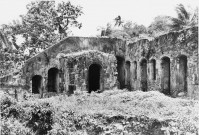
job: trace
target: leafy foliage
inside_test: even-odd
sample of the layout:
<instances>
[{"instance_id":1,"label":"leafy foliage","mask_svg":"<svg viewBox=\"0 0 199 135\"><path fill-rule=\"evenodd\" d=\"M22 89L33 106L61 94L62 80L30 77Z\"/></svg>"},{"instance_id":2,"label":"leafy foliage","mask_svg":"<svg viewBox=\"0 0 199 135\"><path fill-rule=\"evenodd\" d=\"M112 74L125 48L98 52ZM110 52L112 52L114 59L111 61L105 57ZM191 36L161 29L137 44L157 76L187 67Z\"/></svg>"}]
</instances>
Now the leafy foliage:
<instances>
[{"instance_id":1,"label":"leafy foliage","mask_svg":"<svg viewBox=\"0 0 199 135\"><path fill-rule=\"evenodd\" d=\"M172 30L179 30L191 27L198 25L198 9L197 7L193 13L187 10L184 6L185 5L180 4L176 7L177 17L178 18L172 18L172 24L170 26Z\"/></svg>"},{"instance_id":2,"label":"leafy foliage","mask_svg":"<svg viewBox=\"0 0 199 135\"><path fill-rule=\"evenodd\" d=\"M121 18L121 16L119 16L114 19L115 23L115 26L119 26L123 24L121 23L124 23Z\"/></svg>"},{"instance_id":3,"label":"leafy foliage","mask_svg":"<svg viewBox=\"0 0 199 135\"><path fill-rule=\"evenodd\" d=\"M125 21L121 19L121 16L116 17L114 20L115 23L114 28L109 22L105 28L102 28L101 35L101 36L105 36L113 38L118 38L127 40L132 41L136 41L137 39L146 38L150 39L151 38L167 33L174 30L178 30L177 31L191 27L197 26L198 24L198 9L197 7L193 13L185 9L184 5L180 4L176 7L176 11L178 16L177 18L173 18L169 16L159 16L155 17L153 22L150 24L148 28L147 28L143 25L138 25L140 24L133 23L130 21Z\"/></svg>"},{"instance_id":4,"label":"leafy foliage","mask_svg":"<svg viewBox=\"0 0 199 135\"><path fill-rule=\"evenodd\" d=\"M0 93L0 98L12 100L13 104L6 105L1 113L3 123L2 128L4 134L19 134L23 135L32 134L41 135L45 134L54 135L68 135L72 134L76 135L87 134L85 135L102 134L145 134L149 135L170 133L171 134L192 134L197 133L199 116L198 109L199 105L198 102L192 100L176 99L168 97L156 91L146 92L137 91L131 92L123 90L110 90L102 93L92 93L90 94L79 91L81 93L70 96L62 95L45 99L35 99L27 100L24 102L14 102L14 100L10 98L3 98L8 96ZM1 100L1 104L7 104L9 100ZM9 114L14 114L13 109L20 115L6 115Z\"/></svg>"},{"instance_id":5,"label":"leafy foliage","mask_svg":"<svg viewBox=\"0 0 199 135\"><path fill-rule=\"evenodd\" d=\"M152 22L148 28L148 32L153 36L158 36L162 34L166 33L170 31L171 19L171 17L167 16L159 16L155 17L153 22Z\"/></svg>"},{"instance_id":6,"label":"leafy foliage","mask_svg":"<svg viewBox=\"0 0 199 135\"><path fill-rule=\"evenodd\" d=\"M67 35L70 31L70 27L76 27L81 28L82 24L77 21L77 18L82 15L82 8L79 6L75 6L73 5L69 2L63 2L58 4L58 6L55 5L55 1L35 1L27 5L27 14L23 15L21 15L21 22L19 21L13 21L13 24L7 25L3 25L3 28L2 28L6 35L11 36L15 39L15 35L22 35L25 39L24 45L27 46L37 47L42 48L46 48L67 36ZM12 44L16 44L15 40Z\"/></svg>"},{"instance_id":7,"label":"leafy foliage","mask_svg":"<svg viewBox=\"0 0 199 135\"><path fill-rule=\"evenodd\" d=\"M143 25L139 25L135 23L130 22L132 21L128 21L124 24L123 28L125 32L133 38L133 37L137 37L141 35L142 34L148 33L147 32L147 30L145 26Z\"/></svg>"},{"instance_id":8,"label":"leafy foliage","mask_svg":"<svg viewBox=\"0 0 199 135\"><path fill-rule=\"evenodd\" d=\"M147 30L145 26L143 25L139 25L135 23L130 22L132 21L128 21L126 22L122 21L120 22L116 22L116 25L114 26L110 25L112 24L110 23L109 22L105 28L102 28L101 32L101 36L105 36L113 38L117 38L122 39L134 41L134 40L139 38L148 37L146 36L147 34Z\"/></svg>"},{"instance_id":9,"label":"leafy foliage","mask_svg":"<svg viewBox=\"0 0 199 135\"><path fill-rule=\"evenodd\" d=\"M15 71L19 69L24 65L24 61L42 51L52 45L56 43L60 40L66 37L71 33L70 28L73 27L81 28L82 24L76 19L83 14L82 7L73 5L69 2L62 2L55 6L55 1L35 1L27 5L27 12L25 15L21 15L21 20L14 20L13 23L9 24L2 25L0 32L0 52L1 50L0 57L0 76L2 76ZM20 45L16 42L19 35L24 40Z\"/></svg>"}]
</instances>

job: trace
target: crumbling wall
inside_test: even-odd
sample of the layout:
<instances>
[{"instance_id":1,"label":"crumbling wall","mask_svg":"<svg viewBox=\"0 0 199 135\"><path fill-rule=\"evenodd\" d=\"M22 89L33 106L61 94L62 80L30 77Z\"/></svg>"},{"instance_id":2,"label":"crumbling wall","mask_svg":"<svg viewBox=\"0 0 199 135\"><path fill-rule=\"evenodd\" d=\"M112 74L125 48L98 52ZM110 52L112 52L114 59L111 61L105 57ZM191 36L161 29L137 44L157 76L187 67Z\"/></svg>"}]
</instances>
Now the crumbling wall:
<instances>
[{"instance_id":1,"label":"crumbling wall","mask_svg":"<svg viewBox=\"0 0 199 135\"><path fill-rule=\"evenodd\" d=\"M19 71L8 75L1 78L0 79L0 90L3 91L13 97L17 99L18 100L22 99L25 91L26 91L26 89L23 84L25 83L25 80L21 78L21 72Z\"/></svg>"},{"instance_id":2,"label":"crumbling wall","mask_svg":"<svg viewBox=\"0 0 199 135\"><path fill-rule=\"evenodd\" d=\"M60 66L59 56L63 54L70 54L76 52L80 52L86 50L97 50L101 52L107 53L123 57L125 56L125 42L121 40L116 39L102 38L94 38L74 37L69 37L52 46L43 52L28 60L23 68L22 78L25 80L24 86L31 92L32 82L32 78L36 75L42 76L42 80L41 84L45 87L41 87L42 91L45 93L49 92L47 91L48 75L48 71L52 68L60 69L63 63L62 62ZM63 91L64 84L60 83L59 86L60 90L58 91ZM60 71L59 72L59 78L64 78L63 76L64 72ZM73 87L74 89L74 86L70 85L71 89ZM65 80L61 79L63 80L58 80L62 82ZM75 75L71 75L72 78ZM52 94L56 94L53 91ZM40 95L43 96L45 95Z\"/></svg>"},{"instance_id":3,"label":"crumbling wall","mask_svg":"<svg viewBox=\"0 0 199 135\"><path fill-rule=\"evenodd\" d=\"M76 89L85 91L89 91L89 67L90 68L92 64L96 64L100 66L101 67L100 74L100 86L99 90L101 91L112 88L116 86L117 76L116 63L116 59L114 55L92 50L88 50L88 51L79 52L66 55L62 55L60 59L60 62L62 66L59 68L63 71L64 75L64 85L64 89L63 91L71 93L73 93ZM94 79L95 78L90 78L90 79Z\"/></svg>"},{"instance_id":4,"label":"crumbling wall","mask_svg":"<svg viewBox=\"0 0 199 135\"><path fill-rule=\"evenodd\" d=\"M90 91L89 80L92 76L89 77L89 72L95 74L93 79L95 79L100 82L95 89L103 90L118 86L118 88L127 88L130 90L141 90L146 91L153 90L157 90L173 97L180 96L188 96L192 98L199 98L199 74L198 63L199 59L198 52L198 34L198 26L178 32L173 32L157 37L153 40L143 39L133 43L128 44L124 41L116 39L102 38L69 37L56 44L34 57L28 60L23 68L20 77L20 87L24 89L24 91L31 93L33 92L35 96L42 97L46 97L60 93L66 93L71 94L76 90L81 90ZM0 78L1 89L11 89L15 87L10 84L15 80L11 78L15 76ZM93 67L92 66L97 67L91 71L89 67ZM96 75L93 70L98 70ZM50 91L48 87L54 88ZM37 82L35 78L39 78ZM34 88L34 92L32 90Z\"/></svg>"},{"instance_id":5,"label":"crumbling wall","mask_svg":"<svg viewBox=\"0 0 199 135\"><path fill-rule=\"evenodd\" d=\"M116 63L116 59L114 54L110 54L94 50L85 50L83 51L75 52L67 54L63 53L58 53L56 57L49 59L47 66L45 63L45 56L41 59L31 63L24 68L24 72L23 74L26 80L25 85L29 92L31 93L33 92L33 88L40 88L38 93L33 93L35 95L41 97L47 97L61 93L72 94L76 90L81 90L88 91L89 87L88 78L89 66L92 64L98 64L101 66L100 75L100 91L111 88L115 87L117 84L117 76ZM38 83L39 86L33 87L32 80L35 76L41 76L42 78L40 83ZM52 69L59 72L53 72L51 73ZM54 78L53 82L50 81L52 77ZM38 58L43 57L41 53Z\"/></svg>"},{"instance_id":6,"label":"crumbling wall","mask_svg":"<svg viewBox=\"0 0 199 135\"><path fill-rule=\"evenodd\" d=\"M142 73L142 67L140 64L143 58L147 60L147 91L152 90L158 90L162 92L167 92L164 94L168 94L175 97L181 95L186 95L193 98L199 98L198 87L198 79L199 77L197 73L198 47L198 34L197 36L198 27L194 27L189 29L178 32L171 32L167 34L158 37L151 41L144 39L137 41L138 42L128 44L128 47L126 53L126 59L130 59L132 64L135 65L137 62L137 68L134 66L131 67L132 80L131 82L132 90L142 89L143 76ZM151 60L155 60L156 65L155 70L156 78L154 79L151 78L152 74L154 74L154 70L152 71L150 64L151 64ZM136 73L135 69L137 70L137 74ZM139 79L134 79L137 77Z\"/></svg>"}]
</instances>

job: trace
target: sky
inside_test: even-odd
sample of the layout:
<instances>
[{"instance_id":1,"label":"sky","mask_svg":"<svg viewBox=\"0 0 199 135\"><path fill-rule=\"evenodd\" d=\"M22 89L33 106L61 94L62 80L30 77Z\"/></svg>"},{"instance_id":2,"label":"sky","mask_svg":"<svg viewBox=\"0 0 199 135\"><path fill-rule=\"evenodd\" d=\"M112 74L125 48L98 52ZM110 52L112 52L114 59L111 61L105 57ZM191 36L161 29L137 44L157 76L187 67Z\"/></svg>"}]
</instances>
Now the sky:
<instances>
[{"instance_id":1,"label":"sky","mask_svg":"<svg viewBox=\"0 0 199 135\"><path fill-rule=\"evenodd\" d=\"M154 18L159 15L167 15L172 17L176 17L176 13L175 9L176 5L182 3L186 7L194 9L199 6L199 0L70 0L72 4L82 6L84 14L78 18L78 21L82 22L83 26L81 29L72 29L72 31L74 36L96 36L100 32L96 30L101 27L105 27L108 22L113 22L114 18L115 18L119 15L121 16L122 20L135 22L138 24L142 24L146 26L146 27L150 25ZM0 25L5 24L9 24L12 20L16 19L20 19L19 15L27 13L26 5L33 0L0 0ZM67 0L55 0L57 3L61 1L69 1Z\"/></svg>"}]
</instances>

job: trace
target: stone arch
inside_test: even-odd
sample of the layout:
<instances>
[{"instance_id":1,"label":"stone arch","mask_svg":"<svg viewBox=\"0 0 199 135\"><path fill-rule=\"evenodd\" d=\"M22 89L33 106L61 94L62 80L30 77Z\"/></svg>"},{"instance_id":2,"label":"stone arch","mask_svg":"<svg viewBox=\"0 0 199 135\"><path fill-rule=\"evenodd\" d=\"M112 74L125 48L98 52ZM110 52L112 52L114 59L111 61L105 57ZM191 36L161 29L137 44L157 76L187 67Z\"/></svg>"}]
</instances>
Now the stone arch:
<instances>
[{"instance_id":1,"label":"stone arch","mask_svg":"<svg viewBox=\"0 0 199 135\"><path fill-rule=\"evenodd\" d=\"M161 63L161 71L162 69L161 78L161 88L163 93L167 95L170 95L171 94L170 89L170 58L166 56L164 56L163 58L162 56Z\"/></svg>"},{"instance_id":2,"label":"stone arch","mask_svg":"<svg viewBox=\"0 0 199 135\"><path fill-rule=\"evenodd\" d=\"M55 68L50 68L48 71L48 83L47 84L48 92L58 92L59 86L59 70L58 69L54 67Z\"/></svg>"},{"instance_id":3,"label":"stone arch","mask_svg":"<svg viewBox=\"0 0 199 135\"><path fill-rule=\"evenodd\" d=\"M102 89L101 86L102 81L101 83L101 78L102 66L100 64L94 63L89 66L88 75L88 91L89 93L93 91L96 91Z\"/></svg>"},{"instance_id":4,"label":"stone arch","mask_svg":"<svg viewBox=\"0 0 199 135\"><path fill-rule=\"evenodd\" d=\"M155 59L151 59L150 62L150 77L152 80L156 80L156 60Z\"/></svg>"},{"instance_id":5,"label":"stone arch","mask_svg":"<svg viewBox=\"0 0 199 135\"><path fill-rule=\"evenodd\" d=\"M42 84L42 76L38 75L34 75L32 78L32 93L37 94L39 94L41 90Z\"/></svg>"},{"instance_id":6,"label":"stone arch","mask_svg":"<svg viewBox=\"0 0 199 135\"><path fill-rule=\"evenodd\" d=\"M178 66L178 82L177 82L179 85L179 89L185 91L183 92L187 92L187 56L183 55L180 55L178 58L179 61Z\"/></svg>"},{"instance_id":7,"label":"stone arch","mask_svg":"<svg viewBox=\"0 0 199 135\"><path fill-rule=\"evenodd\" d=\"M117 75L119 85L118 88L121 89L125 88L125 61L123 57L117 56L116 55L117 63L117 67L118 77Z\"/></svg>"},{"instance_id":8,"label":"stone arch","mask_svg":"<svg viewBox=\"0 0 199 135\"><path fill-rule=\"evenodd\" d=\"M126 66L126 80L125 78L126 82L126 86L129 90L131 86L131 84L130 86L131 75L130 71L131 65L130 61L126 61L125 68Z\"/></svg>"},{"instance_id":9,"label":"stone arch","mask_svg":"<svg viewBox=\"0 0 199 135\"><path fill-rule=\"evenodd\" d=\"M137 80L137 61L134 61L133 64L133 79L136 80Z\"/></svg>"},{"instance_id":10,"label":"stone arch","mask_svg":"<svg viewBox=\"0 0 199 135\"><path fill-rule=\"evenodd\" d=\"M147 60L144 58L143 58L140 63L140 70L141 84L141 90L143 91L147 91Z\"/></svg>"}]
</instances>

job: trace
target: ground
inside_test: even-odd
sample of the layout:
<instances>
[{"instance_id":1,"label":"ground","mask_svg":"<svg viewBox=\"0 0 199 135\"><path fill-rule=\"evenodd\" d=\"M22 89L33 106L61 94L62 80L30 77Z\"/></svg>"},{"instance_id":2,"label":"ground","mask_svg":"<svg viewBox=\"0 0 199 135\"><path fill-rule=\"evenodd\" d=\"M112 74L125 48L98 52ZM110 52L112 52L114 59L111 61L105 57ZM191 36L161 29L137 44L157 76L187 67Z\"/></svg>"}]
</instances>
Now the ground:
<instances>
[{"instance_id":1,"label":"ground","mask_svg":"<svg viewBox=\"0 0 199 135\"><path fill-rule=\"evenodd\" d=\"M28 96L26 101L17 102L6 94L1 93L0 96L2 123L1 127L2 131L2 134L11 134L13 133L22 135L25 134L35 134L42 135L40 134L60 135L69 134L102 135L120 134L131 135L138 134L144 135L179 134L192 134L196 135L199 130L199 103L198 101L179 98L171 98L157 91L144 92L140 91L135 91L131 92L126 90L116 90L109 90L102 93L82 93L82 91L77 91L71 96L62 95L44 99L35 99Z\"/></svg>"}]
</instances>

